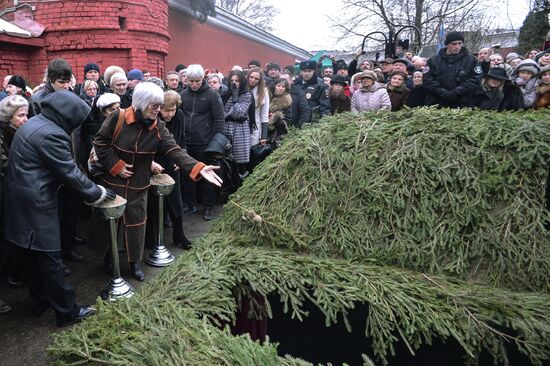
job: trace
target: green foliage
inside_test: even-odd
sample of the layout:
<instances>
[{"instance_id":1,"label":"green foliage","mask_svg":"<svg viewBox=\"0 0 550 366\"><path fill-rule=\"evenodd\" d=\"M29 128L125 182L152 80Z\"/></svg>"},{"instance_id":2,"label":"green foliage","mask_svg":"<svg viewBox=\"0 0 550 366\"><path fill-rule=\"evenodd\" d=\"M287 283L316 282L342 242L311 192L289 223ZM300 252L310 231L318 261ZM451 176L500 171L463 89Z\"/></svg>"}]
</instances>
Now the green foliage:
<instances>
[{"instance_id":1,"label":"green foliage","mask_svg":"<svg viewBox=\"0 0 550 366\"><path fill-rule=\"evenodd\" d=\"M268 163L260 167L232 198L235 204L226 206L225 218L215 226L214 232L234 235L239 240L327 257L338 257L353 260L375 259L383 263L434 274L446 274L476 282L515 289L548 291L550 284L550 234L542 224L550 221L550 214L544 207L544 183L550 158L550 128L548 112L499 114L474 111L422 109L391 114L346 115L334 117L317 128L306 130L272 155ZM259 225L240 218L247 210L253 210L263 218L265 224Z\"/></svg>"},{"instance_id":2,"label":"green foliage","mask_svg":"<svg viewBox=\"0 0 550 366\"><path fill-rule=\"evenodd\" d=\"M539 7L529 12L524 21L519 34L519 44L518 46L521 52L527 52L532 49L540 49L544 43L546 35L550 29L550 25L548 19L548 13L550 10L550 6L547 0L538 6Z\"/></svg>"},{"instance_id":3,"label":"green foliage","mask_svg":"<svg viewBox=\"0 0 550 366\"><path fill-rule=\"evenodd\" d=\"M458 342L463 348L466 360L475 363L483 350L501 364L507 364L506 345L513 344L537 366L550 360L549 234L544 228L550 217L543 205L544 182L550 157L549 111L500 114L490 112L423 109L415 111L337 116L293 136L244 182L211 232L129 300L100 306L97 316L57 336L49 349L56 365L306 365L305 361L278 356L274 343L258 344L245 337L232 337L224 327L235 320L235 313L245 300L250 303L250 317L271 317L271 307L267 296L278 295L285 311L298 320L308 316L303 303L312 302L325 316L327 326L342 320L351 329L347 316L358 304L368 304L369 316L363 327L378 360L385 364L397 341L405 342L412 354L422 345L431 344L435 339Z\"/></svg>"}]
</instances>

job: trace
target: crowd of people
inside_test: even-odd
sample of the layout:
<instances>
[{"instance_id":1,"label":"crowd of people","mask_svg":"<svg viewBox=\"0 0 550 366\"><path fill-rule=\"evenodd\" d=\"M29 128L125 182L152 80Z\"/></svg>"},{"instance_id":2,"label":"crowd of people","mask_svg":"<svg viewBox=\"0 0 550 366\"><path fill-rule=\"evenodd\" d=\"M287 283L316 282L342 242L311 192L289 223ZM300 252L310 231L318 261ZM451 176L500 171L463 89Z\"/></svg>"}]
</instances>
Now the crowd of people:
<instances>
[{"instance_id":1,"label":"crowd of people","mask_svg":"<svg viewBox=\"0 0 550 366\"><path fill-rule=\"evenodd\" d=\"M56 313L58 325L65 326L93 314L93 308L76 304L74 290L63 278L71 273L62 261L80 262L84 259L75 246L84 241L78 234L79 222L89 215L92 229L86 239L104 253L106 271L111 268L106 225L87 208L119 195L127 199L127 208L119 223L131 276L140 281L145 280L141 266L147 237L156 237L154 205L148 191L151 175L165 172L174 179L176 187L167 199L167 225L172 227L173 243L187 249L191 245L183 230L183 216L196 212L199 202L203 207L203 220L214 220L214 205L220 200L220 192L230 184L233 192L242 180L295 129L324 117L345 112L389 111L432 105L454 108L467 107L503 111L550 107L550 50L532 50L523 57L511 52L504 58L489 48L483 48L474 55L466 49L462 32L452 32L447 35L444 48L428 60L408 52L395 59L387 58L379 62L362 58L360 51L350 63L332 58L332 65L323 68L324 55L319 61L307 60L283 68L272 61L264 66L254 59L243 67L236 65L225 75L214 68L204 69L200 64L180 65L160 78L145 70L125 70L113 64L103 71L92 61L84 67L84 79L77 85L71 65L64 59L51 59L42 83L31 90L23 75L6 75L0 97L0 120L2 163L2 267L10 286L19 287L24 281L30 288L33 314L39 316L52 307ZM0 313L9 311L11 307L0 299Z\"/></svg>"}]
</instances>

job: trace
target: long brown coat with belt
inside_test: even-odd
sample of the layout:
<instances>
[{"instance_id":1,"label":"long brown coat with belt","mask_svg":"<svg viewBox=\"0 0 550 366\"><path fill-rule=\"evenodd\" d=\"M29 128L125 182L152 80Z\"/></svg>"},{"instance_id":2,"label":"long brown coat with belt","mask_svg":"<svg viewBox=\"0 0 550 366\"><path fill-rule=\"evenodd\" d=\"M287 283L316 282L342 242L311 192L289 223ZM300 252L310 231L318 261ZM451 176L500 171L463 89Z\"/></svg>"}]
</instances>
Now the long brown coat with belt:
<instances>
[{"instance_id":1,"label":"long brown coat with belt","mask_svg":"<svg viewBox=\"0 0 550 366\"><path fill-rule=\"evenodd\" d=\"M158 119L149 126L139 121L137 114L133 107L124 110L124 120L120 132L113 142L112 138L119 114L119 112L115 112L104 122L94 141L95 150L100 162L109 173L103 174L101 179L105 185L127 200L127 205L122 220L124 231L124 240L129 262L137 262L142 259L144 250L147 198L147 192L150 185L151 171L151 164L156 153L164 154L187 173L194 180L199 179L199 174L205 164L198 162L187 154L186 150L177 145L173 137L166 127L164 122ZM122 178L118 176L125 163L132 165L133 176L129 178Z\"/></svg>"}]
</instances>

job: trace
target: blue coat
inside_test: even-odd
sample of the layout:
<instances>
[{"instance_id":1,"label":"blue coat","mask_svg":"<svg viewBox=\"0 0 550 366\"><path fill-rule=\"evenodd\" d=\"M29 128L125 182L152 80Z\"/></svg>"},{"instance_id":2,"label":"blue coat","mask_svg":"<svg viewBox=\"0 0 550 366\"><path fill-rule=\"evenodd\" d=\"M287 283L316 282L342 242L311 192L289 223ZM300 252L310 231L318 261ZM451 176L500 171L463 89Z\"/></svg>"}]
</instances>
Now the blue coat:
<instances>
[{"instance_id":1,"label":"blue coat","mask_svg":"<svg viewBox=\"0 0 550 366\"><path fill-rule=\"evenodd\" d=\"M30 119L18 129L12 143L4 179L4 230L6 239L21 247L39 251L52 252L60 250L60 238L57 191L61 184L69 186L81 195L85 201L92 202L99 200L102 196L102 190L79 170L72 156L70 135L72 131L82 123L90 111L90 107L71 91L62 90L46 95L41 101L41 114Z\"/></svg>"}]
</instances>

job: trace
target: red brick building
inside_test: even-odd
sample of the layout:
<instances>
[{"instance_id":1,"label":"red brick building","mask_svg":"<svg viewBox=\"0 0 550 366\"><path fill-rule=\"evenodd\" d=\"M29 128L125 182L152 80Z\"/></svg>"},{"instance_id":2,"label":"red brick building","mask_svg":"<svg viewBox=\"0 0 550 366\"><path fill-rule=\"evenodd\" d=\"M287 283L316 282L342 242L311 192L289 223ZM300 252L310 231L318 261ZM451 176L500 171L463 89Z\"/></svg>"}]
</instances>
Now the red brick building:
<instances>
[{"instance_id":1,"label":"red brick building","mask_svg":"<svg viewBox=\"0 0 550 366\"><path fill-rule=\"evenodd\" d=\"M82 79L84 65L89 62L97 62L103 71L108 65L118 65L127 70L134 68L145 69L160 77L180 63L200 63L207 68L216 67L225 73L235 64L245 65L250 59L257 59L263 63L274 61L284 65L309 57L308 53L251 25L239 18L219 8L217 17L209 17L205 23L199 23L187 0L120 0L116 1L96 0L44 0L40 1L0 0L0 18L25 28L31 20L45 26L42 35L26 38L0 33L0 77L9 74L20 74L27 77L31 84L39 83L49 60L58 57L65 58L72 66L78 81Z\"/></svg>"}]
</instances>

